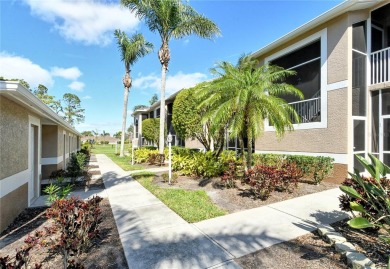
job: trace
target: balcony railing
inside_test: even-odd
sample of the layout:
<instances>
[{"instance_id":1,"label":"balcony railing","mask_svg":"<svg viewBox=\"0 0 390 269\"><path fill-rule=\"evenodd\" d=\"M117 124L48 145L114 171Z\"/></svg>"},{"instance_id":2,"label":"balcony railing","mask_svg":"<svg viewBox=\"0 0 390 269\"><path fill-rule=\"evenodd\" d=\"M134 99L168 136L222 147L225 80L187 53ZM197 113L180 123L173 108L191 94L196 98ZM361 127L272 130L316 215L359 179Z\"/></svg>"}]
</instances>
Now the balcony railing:
<instances>
[{"instance_id":1,"label":"balcony railing","mask_svg":"<svg viewBox=\"0 0 390 269\"><path fill-rule=\"evenodd\" d=\"M390 81L390 70L389 66L390 58L390 48L387 48L371 53L371 85L376 84L382 83Z\"/></svg>"},{"instance_id":2,"label":"balcony railing","mask_svg":"<svg viewBox=\"0 0 390 269\"><path fill-rule=\"evenodd\" d=\"M289 103L295 110L298 114L299 115L301 120L300 122L303 123L317 122L320 121L321 103L320 91L319 91L310 99L308 99L301 101Z\"/></svg>"}]
</instances>

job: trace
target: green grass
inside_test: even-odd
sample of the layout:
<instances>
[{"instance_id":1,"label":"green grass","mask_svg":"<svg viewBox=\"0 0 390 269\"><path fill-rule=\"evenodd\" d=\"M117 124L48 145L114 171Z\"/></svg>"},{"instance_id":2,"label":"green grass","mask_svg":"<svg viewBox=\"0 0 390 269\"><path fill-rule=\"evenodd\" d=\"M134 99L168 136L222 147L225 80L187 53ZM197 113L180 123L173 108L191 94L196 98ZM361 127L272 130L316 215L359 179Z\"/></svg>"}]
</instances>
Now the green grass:
<instances>
[{"instance_id":1,"label":"green grass","mask_svg":"<svg viewBox=\"0 0 390 269\"><path fill-rule=\"evenodd\" d=\"M94 154L104 154L109 157L113 161L124 170L127 171L141 170L145 168L144 167L140 165L131 165L131 157L129 156L122 157L122 158L115 154L115 145L94 145L93 149L90 151ZM125 152L128 152L128 145L125 145ZM118 153L119 151L119 144L118 146Z\"/></svg>"},{"instance_id":2,"label":"green grass","mask_svg":"<svg viewBox=\"0 0 390 269\"><path fill-rule=\"evenodd\" d=\"M154 177L154 173L138 173L131 176L152 193L170 208L188 222L192 223L224 215L226 214L226 212L217 207L210 199L205 191L201 190L191 191L192 190L174 189L167 189L158 187L152 182Z\"/></svg>"}]
</instances>

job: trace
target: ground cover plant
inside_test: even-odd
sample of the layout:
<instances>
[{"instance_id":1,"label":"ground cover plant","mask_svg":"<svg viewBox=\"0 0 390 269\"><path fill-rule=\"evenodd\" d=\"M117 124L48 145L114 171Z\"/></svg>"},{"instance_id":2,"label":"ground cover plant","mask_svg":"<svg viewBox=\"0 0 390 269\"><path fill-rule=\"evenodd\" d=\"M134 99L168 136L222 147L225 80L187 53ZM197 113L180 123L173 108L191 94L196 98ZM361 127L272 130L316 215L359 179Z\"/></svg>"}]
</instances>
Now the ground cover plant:
<instances>
[{"instance_id":1,"label":"ground cover plant","mask_svg":"<svg viewBox=\"0 0 390 269\"><path fill-rule=\"evenodd\" d=\"M225 215L226 212L215 206L205 191L201 190L194 191L179 189L167 189L161 188L152 183L152 182L156 174L153 173L144 172L142 173L133 174L132 177L138 181L142 185L169 207L189 223L192 223L219 216Z\"/></svg>"}]
</instances>

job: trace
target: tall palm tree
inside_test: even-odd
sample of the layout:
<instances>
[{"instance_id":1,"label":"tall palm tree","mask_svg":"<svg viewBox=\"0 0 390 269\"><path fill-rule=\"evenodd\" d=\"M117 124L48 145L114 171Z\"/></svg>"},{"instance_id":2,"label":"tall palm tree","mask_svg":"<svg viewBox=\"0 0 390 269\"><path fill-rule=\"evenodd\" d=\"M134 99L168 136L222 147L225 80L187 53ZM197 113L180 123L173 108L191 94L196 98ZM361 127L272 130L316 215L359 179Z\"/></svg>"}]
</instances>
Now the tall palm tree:
<instances>
[{"instance_id":1,"label":"tall palm tree","mask_svg":"<svg viewBox=\"0 0 390 269\"><path fill-rule=\"evenodd\" d=\"M123 79L124 91L124 102L122 118L122 129L121 138L120 157L124 157L124 145L126 129L127 110L128 102L128 97L129 91L132 85L132 80L130 74L131 69L130 68L138 59L144 56L149 53L153 50L153 45L145 40L142 34L135 34L129 38L123 31L117 29L114 33L117 40L118 47L121 54L122 60L125 65L125 75Z\"/></svg>"},{"instance_id":2,"label":"tall palm tree","mask_svg":"<svg viewBox=\"0 0 390 269\"><path fill-rule=\"evenodd\" d=\"M161 39L161 46L158 53L158 57L162 67L160 106L160 124L159 147L159 153L163 155L164 145L165 108L165 98L166 74L170 58L169 42L171 38L182 38L186 36L194 34L204 38L211 38L221 33L216 24L197 12L189 5L179 0L121 0L122 5L126 6L132 11L141 19L145 20L148 27L152 32L157 31Z\"/></svg>"},{"instance_id":3,"label":"tall palm tree","mask_svg":"<svg viewBox=\"0 0 390 269\"><path fill-rule=\"evenodd\" d=\"M293 95L303 99L303 94L297 88L284 82L286 77L295 74L295 72L268 64L258 67L258 62L244 55L239 60L236 66L228 62L220 62L210 71L218 77L201 91L200 96L207 96L199 106L209 106L209 111L205 114L205 119L213 119L214 126L227 126L230 138L238 138L243 155L245 168L250 168L252 165L252 142L262 134L264 129L264 120L268 119L271 125L275 127L276 134L281 135L287 130L293 130L293 123L298 121L299 117L295 110L281 97L287 95ZM248 140L248 151L246 161L244 151L244 140L245 136Z\"/></svg>"}]
</instances>

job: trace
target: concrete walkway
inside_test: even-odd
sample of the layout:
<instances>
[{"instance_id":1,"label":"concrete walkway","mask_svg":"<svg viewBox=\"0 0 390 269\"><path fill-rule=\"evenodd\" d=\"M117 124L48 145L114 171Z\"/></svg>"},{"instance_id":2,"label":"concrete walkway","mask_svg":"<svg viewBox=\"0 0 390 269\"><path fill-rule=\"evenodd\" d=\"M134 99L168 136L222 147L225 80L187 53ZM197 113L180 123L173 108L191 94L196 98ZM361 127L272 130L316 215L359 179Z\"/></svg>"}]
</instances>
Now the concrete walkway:
<instances>
[{"instance_id":1,"label":"concrete walkway","mask_svg":"<svg viewBox=\"0 0 390 269\"><path fill-rule=\"evenodd\" d=\"M97 155L97 159L120 236L129 268L241 268L232 260L234 259L280 242L290 240L314 230L317 224L329 224L348 216L338 210L338 197L341 193L336 189L317 193L262 207L227 215L193 224L189 224L129 176L129 172L124 171L104 155Z\"/></svg>"}]
</instances>

